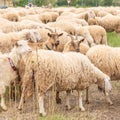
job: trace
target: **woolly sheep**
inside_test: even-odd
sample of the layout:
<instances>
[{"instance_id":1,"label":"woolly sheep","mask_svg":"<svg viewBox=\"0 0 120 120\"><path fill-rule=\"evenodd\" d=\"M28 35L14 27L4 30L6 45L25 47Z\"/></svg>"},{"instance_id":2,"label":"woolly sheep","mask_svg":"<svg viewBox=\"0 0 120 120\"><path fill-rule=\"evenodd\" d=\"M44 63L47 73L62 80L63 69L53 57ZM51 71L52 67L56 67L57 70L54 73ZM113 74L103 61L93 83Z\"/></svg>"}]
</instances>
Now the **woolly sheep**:
<instances>
[{"instance_id":1,"label":"woolly sheep","mask_svg":"<svg viewBox=\"0 0 120 120\"><path fill-rule=\"evenodd\" d=\"M102 71L108 75L113 80L118 80L120 77L119 62L120 57L119 52L120 54L120 48L118 47L113 47L102 45L96 45L98 46L94 46L89 49L86 54L87 56L95 66L96 66Z\"/></svg>"},{"instance_id":2,"label":"woolly sheep","mask_svg":"<svg viewBox=\"0 0 120 120\"><path fill-rule=\"evenodd\" d=\"M120 25L119 26L120 17L118 16L114 16L110 14L107 15L101 18L99 17L95 17L95 19L93 19L93 18L88 20L89 25L93 25L94 24L99 25L105 28L106 31L109 32L116 31L118 34L120 31L120 27L119 29Z\"/></svg>"},{"instance_id":3,"label":"woolly sheep","mask_svg":"<svg viewBox=\"0 0 120 120\"><path fill-rule=\"evenodd\" d=\"M120 76L119 64L120 54L119 56L120 51L120 48L118 47L113 47L102 45L96 45L98 46L94 46L89 49L86 54L87 56L93 64L97 67L103 72L107 74L111 79L112 80L119 80ZM88 98L87 96L87 100L88 102Z\"/></svg>"},{"instance_id":4,"label":"woolly sheep","mask_svg":"<svg viewBox=\"0 0 120 120\"><path fill-rule=\"evenodd\" d=\"M95 44L103 44L107 45L107 38L106 31L102 26L96 25L92 25L88 26L84 26L85 29L86 27L89 31L89 32L93 39Z\"/></svg>"},{"instance_id":5,"label":"woolly sheep","mask_svg":"<svg viewBox=\"0 0 120 120\"><path fill-rule=\"evenodd\" d=\"M49 27L59 28L60 29L72 35L75 35L76 31L76 29L74 25L73 26L72 22L61 21L57 21L55 22L51 22L47 24Z\"/></svg>"},{"instance_id":6,"label":"woolly sheep","mask_svg":"<svg viewBox=\"0 0 120 120\"><path fill-rule=\"evenodd\" d=\"M84 37L86 40L84 41L87 45L91 47L91 46L95 45L93 38L90 34L89 30L85 27L77 27L76 30L76 35Z\"/></svg>"},{"instance_id":7,"label":"woolly sheep","mask_svg":"<svg viewBox=\"0 0 120 120\"><path fill-rule=\"evenodd\" d=\"M11 32L20 31L24 29L35 29L40 26L39 23L31 21L26 21L16 22L12 22L2 18L0 18L0 31L6 33Z\"/></svg>"},{"instance_id":8,"label":"woolly sheep","mask_svg":"<svg viewBox=\"0 0 120 120\"><path fill-rule=\"evenodd\" d=\"M0 54L0 74L1 72L0 77L0 90L1 102L1 106L3 110L7 110L7 106L5 104L5 97L6 87L10 86L11 82L14 82L15 80L16 78L17 80L18 74L17 72L18 68L16 68L17 65L20 60L21 57L31 51L31 49L28 45L26 41L22 40L20 41L18 41L16 45L12 50L10 53L6 54Z\"/></svg>"},{"instance_id":9,"label":"woolly sheep","mask_svg":"<svg viewBox=\"0 0 120 120\"><path fill-rule=\"evenodd\" d=\"M0 32L0 37L1 35L0 40L0 51L3 53L10 52L10 51L13 47L14 41L17 41L22 39L29 40L31 42L37 42L41 40L39 39L41 39L39 34L33 30L29 31L31 30L22 30L24 31L17 32L3 33Z\"/></svg>"},{"instance_id":10,"label":"woolly sheep","mask_svg":"<svg viewBox=\"0 0 120 120\"><path fill-rule=\"evenodd\" d=\"M7 20L16 22L19 21L19 15L18 17L17 13L13 12L6 12L8 13L4 13L1 17L7 19Z\"/></svg>"},{"instance_id":11,"label":"woolly sheep","mask_svg":"<svg viewBox=\"0 0 120 120\"><path fill-rule=\"evenodd\" d=\"M53 51L45 50L38 50L36 55L36 51L32 52L27 58L28 58L26 64L25 73L22 79L22 93L20 103L18 107L18 109L21 109L22 104L25 96L26 98L26 92L28 92L28 89L32 89L33 88L29 88L31 84L33 76L34 76L35 83L37 91L37 95L39 106L39 113L43 116L47 115L46 114L44 106L44 94L52 87L56 86L57 91L77 90L79 95L79 108L83 111L85 110L82 104L82 92L80 92L89 86L91 85L89 84L97 83L98 87L104 91L108 101L109 102L111 103L110 98L109 100L108 94L111 89L110 79L107 75L102 72L92 64L91 63L87 57L79 53L72 52L62 53ZM68 109L70 109L69 98L69 92L67 92L67 105Z\"/></svg>"}]
</instances>

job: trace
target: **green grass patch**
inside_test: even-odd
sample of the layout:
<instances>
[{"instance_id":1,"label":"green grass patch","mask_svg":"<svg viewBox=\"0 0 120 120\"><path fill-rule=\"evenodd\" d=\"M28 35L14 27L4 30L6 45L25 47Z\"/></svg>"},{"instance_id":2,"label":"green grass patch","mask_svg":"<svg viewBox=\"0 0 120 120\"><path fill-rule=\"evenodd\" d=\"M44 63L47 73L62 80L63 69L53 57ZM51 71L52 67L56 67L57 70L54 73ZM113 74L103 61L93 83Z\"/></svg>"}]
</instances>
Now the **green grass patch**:
<instances>
[{"instance_id":1,"label":"green grass patch","mask_svg":"<svg viewBox=\"0 0 120 120\"><path fill-rule=\"evenodd\" d=\"M66 120L66 118L62 115L49 115L45 117L39 117L39 119L37 120Z\"/></svg>"},{"instance_id":2,"label":"green grass patch","mask_svg":"<svg viewBox=\"0 0 120 120\"><path fill-rule=\"evenodd\" d=\"M109 32L108 34L107 32L108 45L115 47L120 47L120 35L118 35L114 32Z\"/></svg>"}]
</instances>

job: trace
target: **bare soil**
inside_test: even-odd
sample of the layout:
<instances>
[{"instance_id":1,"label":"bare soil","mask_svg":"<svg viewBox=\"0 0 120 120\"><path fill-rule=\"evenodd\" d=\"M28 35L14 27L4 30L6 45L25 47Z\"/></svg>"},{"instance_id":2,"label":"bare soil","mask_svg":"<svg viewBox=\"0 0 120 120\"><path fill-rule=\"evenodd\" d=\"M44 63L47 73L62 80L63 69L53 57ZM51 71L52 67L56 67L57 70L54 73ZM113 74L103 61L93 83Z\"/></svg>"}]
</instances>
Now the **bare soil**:
<instances>
[{"instance_id":1,"label":"bare soil","mask_svg":"<svg viewBox=\"0 0 120 120\"><path fill-rule=\"evenodd\" d=\"M46 95L45 100L46 105L45 105L47 113L47 116L54 115L59 115L64 116L65 120L120 120L120 81L118 82L114 81L116 82L112 82L113 89L112 90L110 95L113 102L113 105L110 106L105 100L104 95L97 90L97 86L95 85L93 85L90 87L89 94L90 103L88 104L85 103L85 90L83 93L83 103L86 110L85 112L81 112L78 107L78 101L77 92L73 91L73 92L71 95L71 100L70 98L72 109L68 111L67 111L65 107L65 92L60 93L60 96L62 100L62 104L56 104L55 101L55 92L50 92ZM4 110L0 109L0 120L38 120L42 119L43 120L40 116L39 118L38 110L38 106L35 97L32 97L28 99L24 105L23 109L22 111L18 111L17 108L19 101L18 99L16 102L11 101L7 102L8 107L8 111L2 111ZM48 118L47 120L49 120ZM63 120L62 118L61 120Z\"/></svg>"}]
</instances>

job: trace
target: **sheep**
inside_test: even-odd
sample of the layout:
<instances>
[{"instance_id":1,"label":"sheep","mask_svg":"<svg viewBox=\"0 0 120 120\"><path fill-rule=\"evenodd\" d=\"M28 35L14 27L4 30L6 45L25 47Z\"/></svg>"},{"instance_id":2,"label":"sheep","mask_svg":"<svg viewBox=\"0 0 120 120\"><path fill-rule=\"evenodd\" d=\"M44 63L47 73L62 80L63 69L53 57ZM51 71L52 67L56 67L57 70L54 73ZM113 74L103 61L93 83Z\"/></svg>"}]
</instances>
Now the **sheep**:
<instances>
[{"instance_id":1,"label":"sheep","mask_svg":"<svg viewBox=\"0 0 120 120\"><path fill-rule=\"evenodd\" d=\"M19 21L25 20L29 20L37 22L42 23L42 22L39 17L41 16L38 14L34 14L32 15L27 15L19 18Z\"/></svg>"},{"instance_id":2,"label":"sheep","mask_svg":"<svg viewBox=\"0 0 120 120\"><path fill-rule=\"evenodd\" d=\"M64 46L70 39L71 41L71 39L66 32L59 30L61 29L57 29L45 28L50 31L48 32L50 33L47 33L48 38L47 39L47 40L43 42L42 50L43 49L51 49L57 51L62 52L64 48Z\"/></svg>"},{"instance_id":3,"label":"sheep","mask_svg":"<svg viewBox=\"0 0 120 120\"><path fill-rule=\"evenodd\" d=\"M19 21L19 15L18 17L17 13L14 12L16 11L12 12L9 12L5 13L0 17L7 19L7 20L16 22Z\"/></svg>"},{"instance_id":4,"label":"sheep","mask_svg":"<svg viewBox=\"0 0 120 120\"><path fill-rule=\"evenodd\" d=\"M92 25L88 26L84 26L84 28L87 28L94 41L94 42L96 45L99 44L103 44L107 45L107 39L106 30L101 26L95 25Z\"/></svg>"},{"instance_id":5,"label":"sheep","mask_svg":"<svg viewBox=\"0 0 120 120\"><path fill-rule=\"evenodd\" d=\"M0 37L0 50L2 53L11 52L9 51L13 48L13 44L15 40L16 41L23 39L28 40L31 42L36 42L40 41L41 37L40 39L40 36L36 31L32 30L23 30L19 32L16 32L4 33L0 32L1 39Z\"/></svg>"},{"instance_id":6,"label":"sheep","mask_svg":"<svg viewBox=\"0 0 120 120\"><path fill-rule=\"evenodd\" d=\"M63 35L63 33L58 34L56 31L54 33L52 29L46 28L49 30L50 30L51 33L48 33L49 38L43 43L43 49L51 49L56 50L58 45L59 45L59 37Z\"/></svg>"},{"instance_id":7,"label":"sheep","mask_svg":"<svg viewBox=\"0 0 120 120\"><path fill-rule=\"evenodd\" d=\"M99 89L103 90L107 99L110 104L112 104L112 102L108 96L110 94L108 94L111 89L110 78L91 63L89 59L84 55L79 53L71 52L62 53L53 51L45 50L38 50L37 53L34 51L30 54L27 57L25 68L25 73L22 79L22 93L20 102L18 108L20 110L22 106L24 98L27 95L28 89L32 89L30 85L31 85L32 79L34 75L34 80L37 92L37 96L39 105L39 112L42 116L46 116L46 114L44 106L44 95L51 87L55 87L58 91L68 91L67 94L67 105L68 109L70 109L69 98L70 93L69 90L77 90L79 95L79 107L83 112L85 109L82 104L82 93L81 91L88 87L92 84L95 83L97 84Z\"/></svg>"},{"instance_id":8,"label":"sheep","mask_svg":"<svg viewBox=\"0 0 120 120\"><path fill-rule=\"evenodd\" d=\"M89 49L86 54L87 56L95 66L96 66L102 71L108 75L113 80L118 80L120 76L119 63L120 54L119 56L120 48L118 47L113 47L102 45L96 45L98 46L94 46Z\"/></svg>"},{"instance_id":9,"label":"sheep","mask_svg":"<svg viewBox=\"0 0 120 120\"><path fill-rule=\"evenodd\" d=\"M94 46L90 48L89 49L86 54L86 55L95 66L97 67L103 72L108 75L111 79L112 80L119 80L120 76L119 64L120 54L119 56L120 48L118 47L113 47L102 45L96 45L98 46ZM86 101L88 101L88 96L87 97ZM87 89L87 94L88 94L88 90Z\"/></svg>"},{"instance_id":10,"label":"sheep","mask_svg":"<svg viewBox=\"0 0 120 120\"><path fill-rule=\"evenodd\" d=\"M17 79L18 75L18 68L16 68L16 67L22 56L26 54L31 51L31 49L28 45L27 41L21 40L19 41L17 41L16 45L12 50L10 53L6 54L0 54L0 65L1 63L0 71L1 75L0 73L0 92L1 100L1 104L0 104L3 110L7 110L7 107L5 103L5 95L6 87L10 86L11 82L12 82L16 81L14 80Z\"/></svg>"},{"instance_id":11,"label":"sheep","mask_svg":"<svg viewBox=\"0 0 120 120\"><path fill-rule=\"evenodd\" d=\"M83 54L87 54L86 53L89 49L90 47L84 43L85 39L85 38L82 37L74 38L71 36L70 35L71 39L72 40L70 40L64 45L64 49L63 52L69 52L70 51L79 52Z\"/></svg>"},{"instance_id":12,"label":"sheep","mask_svg":"<svg viewBox=\"0 0 120 120\"><path fill-rule=\"evenodd\" d=\"M45 13L41 13L39 18L40 18L41 21L46 24L46 23L51 22L52 22L52 16L48 13L50 12L43 12Z\"/></svg>"},{"instance_id":13,"label":"sheep","mask_svg":"<svg viewBox=\"0 0 120 120\"><path fill-rule=\"evenodd\" d=\"M93 38L90 34L89 30L85 27L77 27L76 30L76 35L84 37L86 40L84 41L87 45L91 47L91 46L95 45Z\"/></svg>"},{"instance_id":14,"label":"sheep","mask_svg":"<svg viewBox=\"0 0 120 120\"><path fill-rule=\"evenodd\" d=\"M101 18L99 17L95 17L95 19L92 18L88 20L88 24L90 25L97 24L95 25L99 25L103 27L104 27L107 32L111 32L114 31L118 33L120 32L119 28L120 30L119 26L120 27L119 23L120 19L120 17L118 16L114 16L110 14L107 15Z\"/></svg>"},{"instance_id":15,"label":"sheep","mask_svg":"<svg viewBox=\"0 0 120 120\"><path fill-rule=\"evenodd\" d=\"M72 22L61 21L57 21L55 22L49 22L47 25L50 27L58 28L72 35L75 35L76 31L76 29L74 25L73 26Z\"/></svg>"},{"instance_id":16,"label":"sheep","mask_svg":"<svg viewBox=\"0 0 120 120\"><path fill-rule=\"evenodd\" d=\"M58 21L64 21L62 20L67 21L74 22L75 23L82 26L87 26L88 24L84 19L80 19L72 17L74 18L71 18L71 16L60 16L55 20Z\"/></svg>"},{"instance_id":17,"label":"sheep","mask_svg":"<svg viewBox=\"0 0 120 120\"><path fill-rule=\"evenodd\" d=\"M72 39L65 44L63 52L72 51L76 52L80 52L80 46L81 42L82 42L86 39L82 38L78 40L77 41L77 37L75 40L72 36L70 36L71 38Z\"/></svg>"},{"instance_id":18,"label":"sheep","mask_svg":"<svg viewBox=\"0 0 120 120\"><path fill-rule=\"evenodd\" d=\"M40 26L39 23L31 21L26 21L16 22L12 22L2 18L0 18L0 32L8 33L11 32L20 31L24 29L35 29L39 27Z\"/></svg>"}]
</instances>

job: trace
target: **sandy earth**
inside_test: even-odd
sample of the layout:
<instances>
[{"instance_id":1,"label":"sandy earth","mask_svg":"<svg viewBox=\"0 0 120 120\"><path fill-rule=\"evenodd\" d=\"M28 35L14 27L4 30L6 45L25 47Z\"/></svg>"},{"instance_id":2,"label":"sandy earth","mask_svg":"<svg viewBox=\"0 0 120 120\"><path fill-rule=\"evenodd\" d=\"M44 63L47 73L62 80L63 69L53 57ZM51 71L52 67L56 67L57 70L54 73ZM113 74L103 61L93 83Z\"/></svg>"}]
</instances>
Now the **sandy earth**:
<instances>
[{"instance_id":1,"label":"sandy earth","mask_svg":"<svg viewBox=\"0 0 120 120\"><path fill-rule=\"evenodd\" d=\"M50 96L51 93L47 94L46 97L45 102L47 102L46 107L47 112L48 116L52 114L58 114L62 116L67 120L120 120L120 81L118 82L112 82L113 90L112 88L111 95L110 95L112 100L114 104L111 106L107 104L104 98L104 95L98 91L96 85L91 86L89 93L90 99L90 104L85 104L85 92L84 90L83 96L83 100L84 106L86 110L85 112L81 112L78 108L77 103L78 103L77 92L74 91L71 96L71 100L70 98L72 109L68 111L66 111L65 106L65 92L62 92L60 95L62 100L62 104L59 105L55 104L55 100L52 97L55 95L55 92L53 96ZM38 114L38 110L37 103L35 99L35 97L31 97L25 104L23 109L22 111L18 111L17 109L18 103L18 101L16 102L11 101L7 102L8 106L9 106L8 111L2 111L0 108L0 120L38 120L38 117L39 117L39 120L41 119ZM51 101L52 98L52 102Z\"/></svg>"}]
</instances>

